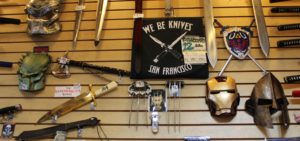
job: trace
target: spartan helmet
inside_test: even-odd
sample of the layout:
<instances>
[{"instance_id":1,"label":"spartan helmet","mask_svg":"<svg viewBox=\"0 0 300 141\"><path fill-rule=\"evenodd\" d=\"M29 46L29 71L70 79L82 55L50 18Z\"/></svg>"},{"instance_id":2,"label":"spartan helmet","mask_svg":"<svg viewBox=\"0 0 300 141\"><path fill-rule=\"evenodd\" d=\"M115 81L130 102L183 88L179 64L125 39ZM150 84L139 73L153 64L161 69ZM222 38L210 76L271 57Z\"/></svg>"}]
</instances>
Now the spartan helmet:
<instances>
[{"instance_id":1,"label":"spartan helmet","mask_svg":"<svg viewBox=\"0 0 300 141\"><path fill-rule=\"evenodd\" d=\"M32 35L45 34L52 34L57 32L61 30L61 26L58 20L59 18L60 4L61 4L63 0L30 0L28 4L26 6L25 11L28 15L28 20L27 18L28 26L28 34Z\"/></svg>"},{"instance_id":2,"label":"spartan helmet","mask_svg":"<svg viewBox=\"0 0 300 141\"><path fill-rule=\"evenodd\" d=\"M230 115L232 116L236 114L236 110L238 105L239 105L239 94L236 87L235 81L232 77L226 76L217 76L219 77L214 77L208 80L207 83L207 89L206 102L209 108L211 115L216 116L226 115Z\"/></svg>"}]
</instances>

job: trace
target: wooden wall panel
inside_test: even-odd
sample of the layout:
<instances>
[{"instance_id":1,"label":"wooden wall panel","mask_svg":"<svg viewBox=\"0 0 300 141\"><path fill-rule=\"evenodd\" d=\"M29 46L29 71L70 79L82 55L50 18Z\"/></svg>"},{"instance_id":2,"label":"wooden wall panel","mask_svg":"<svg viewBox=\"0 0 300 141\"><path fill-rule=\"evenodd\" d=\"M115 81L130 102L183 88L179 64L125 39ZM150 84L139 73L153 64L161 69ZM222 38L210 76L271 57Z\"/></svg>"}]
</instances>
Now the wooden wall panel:
<instances>
[{"instance_id":1,"label":"wooden wall panel","mask_svg":"<svg viewBox=\"0 0 300 141\"><path fill-rule=\"evenodd\" d=\"M55 68L56 58L62 56L66 50L70 50L69 57L81 61L86 61L93 64L102 65L130 70L132 32L133 28L134 0L109 0L108 10L104 25L104 30L100 47L95 48L93 44L95 25L95 16L97 0L87 0L79 36L77 49L72 50L72 43L73 27L75 23L75 7L78 0L65 0L60 20L63 27L62 32L54 35L39 37L32 37L26 34L27 23L26 22L27 16L24 12L24 7L28 0L8 0L0 2L0 17L19 18L23 22L19 25L12 25L4 24L0 26L0 60L14 62L13 69L0 68L0 108L16 104L23 104L24 111L17 114L15 119L16 125L15 137L23 131L37 129L54 125L50 121L40 124L35 124L38 119L49 110L71 98L54 98L54 90L56 86L73 85L79 82L82 86L82 91L88 91L88 84L94 84L93 90L107 83L107 82L78 68L71 68L72 76L65 80L58 79L48 74L45 90L37 93L19 92L17 78L18 62L24 53L32 51L32 46L50 46L50 52L53 62L50 68ZM181 105L181 122L180 131L175 132L172 118L168 125L167 113L161 113L160 132L156 135L152 134L151 129L146 121L147 113L142 99L141 104L140 121L137 125L138 131L134 125L128 128L128 122L131 100L126 88L134 81L124 77L118 89L96 100L98 104L96 110L91 111L87 105L60 118L57 123L62 123L85 119L93 116L100 118L103 129L111 140L182 140L184 136L211 136L212 140L224 140L243 141L262 140L266 137L298 137L300 128L293 118L294 113L300 115L300 107L291 101L289 107L289 114L291 118L291 125L287 131L281 133L278 118L274 117L275 129L265 129L254 125L253 118L245 112L244 104L251 94L254 85L262 75L260 71L251 60L240 61L235 59L231 62L224 74L232 76L236 79L241 98L241 102L239 106L237 115L232 119L219 119L211 117L208 108L205 103L206 80L185 79L185 87L182 92ZM280 14L274 14L270 12L271 8L277 6L300 6L300 1L297 0L272 4L267 0L262 0L271 46L269 59L264 57L259 46L257 34L255 26L251 27L254 32L251 53L263 67L273 72L284 86L286 95L291 98L291 91L299 89L300 84L284 84L283 77L289 75L298 75L300 68L299 47L277 48L277 41L282 40L300 38L300 32L296 31L278 32L276 27L281 24L300 23L299 14L290 13ZM213 0L215 17L224 25L237 26L247 26L254 19L250 0ZM203 0L173 0L176 17L203 17ZM146 18L158 18L163 17L164 9L164 0L144 0L144 10ZM218 56L218 63L215 69L210 68L210 76L215 76L219 72L229 56L219 32L221 28L217 28ZM88 128L84 129L83 140L98 140L96 128ZM154 88L164 88L165 80L148 80ZM76 131L68 133L68 139L76 139ZM104 75L109 78L116 79L111 75ZM45 141L53 140L48 138L40 140Z\"/></svg>"}]
</instances>

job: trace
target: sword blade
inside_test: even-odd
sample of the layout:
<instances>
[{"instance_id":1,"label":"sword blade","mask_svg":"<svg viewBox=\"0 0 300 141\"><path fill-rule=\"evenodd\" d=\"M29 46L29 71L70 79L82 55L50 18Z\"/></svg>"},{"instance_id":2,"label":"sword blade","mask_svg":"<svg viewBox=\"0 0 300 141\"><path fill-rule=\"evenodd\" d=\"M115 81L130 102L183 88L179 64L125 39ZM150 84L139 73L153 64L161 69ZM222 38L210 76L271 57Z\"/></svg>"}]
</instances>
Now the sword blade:
<instances>
[{"instance_id":1,"label":"sword blade","mask_svg":"<svg viewBox=\"0 0 300 141\"><path fill-rule=\"evenodd\" d=\"M78 36L80 28L82 16L83 14L84 4L85 0L79 0L78 5L79 6L75 9L77 10L76 15L75 29L73 37L73 48L75 48L77 43Z\"/></svg>"},{"instance_id":2,"label":"sword blade","mask_svg":"<svg viewBox=\"0 0 300 141\"><path fill-rule=\"evenodd\" d=\"M269 53L270 44L269 41L268 34L266 26L266 21L265 23L264 15L262 7L261 0L252 0L252 4L255 17L256 24L259 38L259 42L262 50L265 56L268 57Z\"/></svg>"},{"instance_id":3,"label":"sword blade","mask_svg":"<svg viewBox=\"0 0 300 141\"><path fill-rule=\"evenodd\" d=\"M212 67L214 68L217 62L217 53L216 36L216 32L214 26L214 18L213 11L212 0L204 0L204 15L205 27L207 47L207 53L209 61Z\"/></svg>"},{"instance_id":4,"label":"sword blade","mask_svg":"<svg viewBox=\"0 0 300 141\"><path fill-rule=\"evenodd\" d=\"M43 117L38 120L38 123L44 122L45 121L51 119L51 117L56 115L57 116L59 117L64 115L87 104L94 100L95 98L103 95L113 90L118 86L117 82L113 81L108 84L102 87L93 93L94 92L84 93L60 105L56 107L50 111L46 113Z\"/></svg>"},{"instance_id":5,"label":"sword blade","mask_svg":"<svg viewBox=\"0 0 300 141\"><path fill-rule=\"evenodd\" d=\"M96 21L96 30L95 45L96 47L99 44L100 40L101 33L103 28L105 15L106 13L108 2L108 0L98 0L97 16L95 17L97 18ZM100 11L101 8L101 14L99 13Z\"/></svg>"}]
</instances>

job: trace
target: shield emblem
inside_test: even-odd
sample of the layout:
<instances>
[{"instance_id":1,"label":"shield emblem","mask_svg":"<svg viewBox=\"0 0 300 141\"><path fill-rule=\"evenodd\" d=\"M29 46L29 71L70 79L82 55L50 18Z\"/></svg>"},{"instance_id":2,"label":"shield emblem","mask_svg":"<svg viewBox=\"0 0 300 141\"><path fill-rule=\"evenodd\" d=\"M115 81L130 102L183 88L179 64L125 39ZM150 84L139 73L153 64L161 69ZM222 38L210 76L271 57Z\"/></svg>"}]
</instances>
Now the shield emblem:
<instances>
[{"instance_id":1,"label":"shield emblem","mask_svg":"<svg viewBox=\"0 0 300 141\"><path fill-rule=\"evenodd\" d=\"M224 34L224 39L227 50L234 56L239 59L244 59L248 54L250 50L250 32L247 31L243 29L238 27L233 27L235 28L232 28L225 30L223 34Z\"/></svg>"}]
</instances>

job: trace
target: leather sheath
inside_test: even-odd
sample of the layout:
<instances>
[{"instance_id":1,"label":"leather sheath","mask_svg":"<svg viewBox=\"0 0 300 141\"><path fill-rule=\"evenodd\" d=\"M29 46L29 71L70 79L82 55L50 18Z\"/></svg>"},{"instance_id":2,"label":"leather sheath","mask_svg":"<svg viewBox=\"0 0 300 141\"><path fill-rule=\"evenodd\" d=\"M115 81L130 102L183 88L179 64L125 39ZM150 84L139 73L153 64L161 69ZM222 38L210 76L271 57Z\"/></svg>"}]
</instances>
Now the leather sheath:
<instances>
[{"instance_id":1,"label":"leather sheath","mask_svg":"<svg viewBox=\"0 0 300 141\"><path fill-rule=\"evenodd\" d=\"M136 55L134 70L135 68L135 72L140 73L142 68L142 56L141 58L142 50L142 23L143 18L141 17L136 17L134 21L134 33L133 44L137 57ZM142 0L135 0L135 14L142 14L142 4L143 4Z\"/></svg>"}]
</instances>

